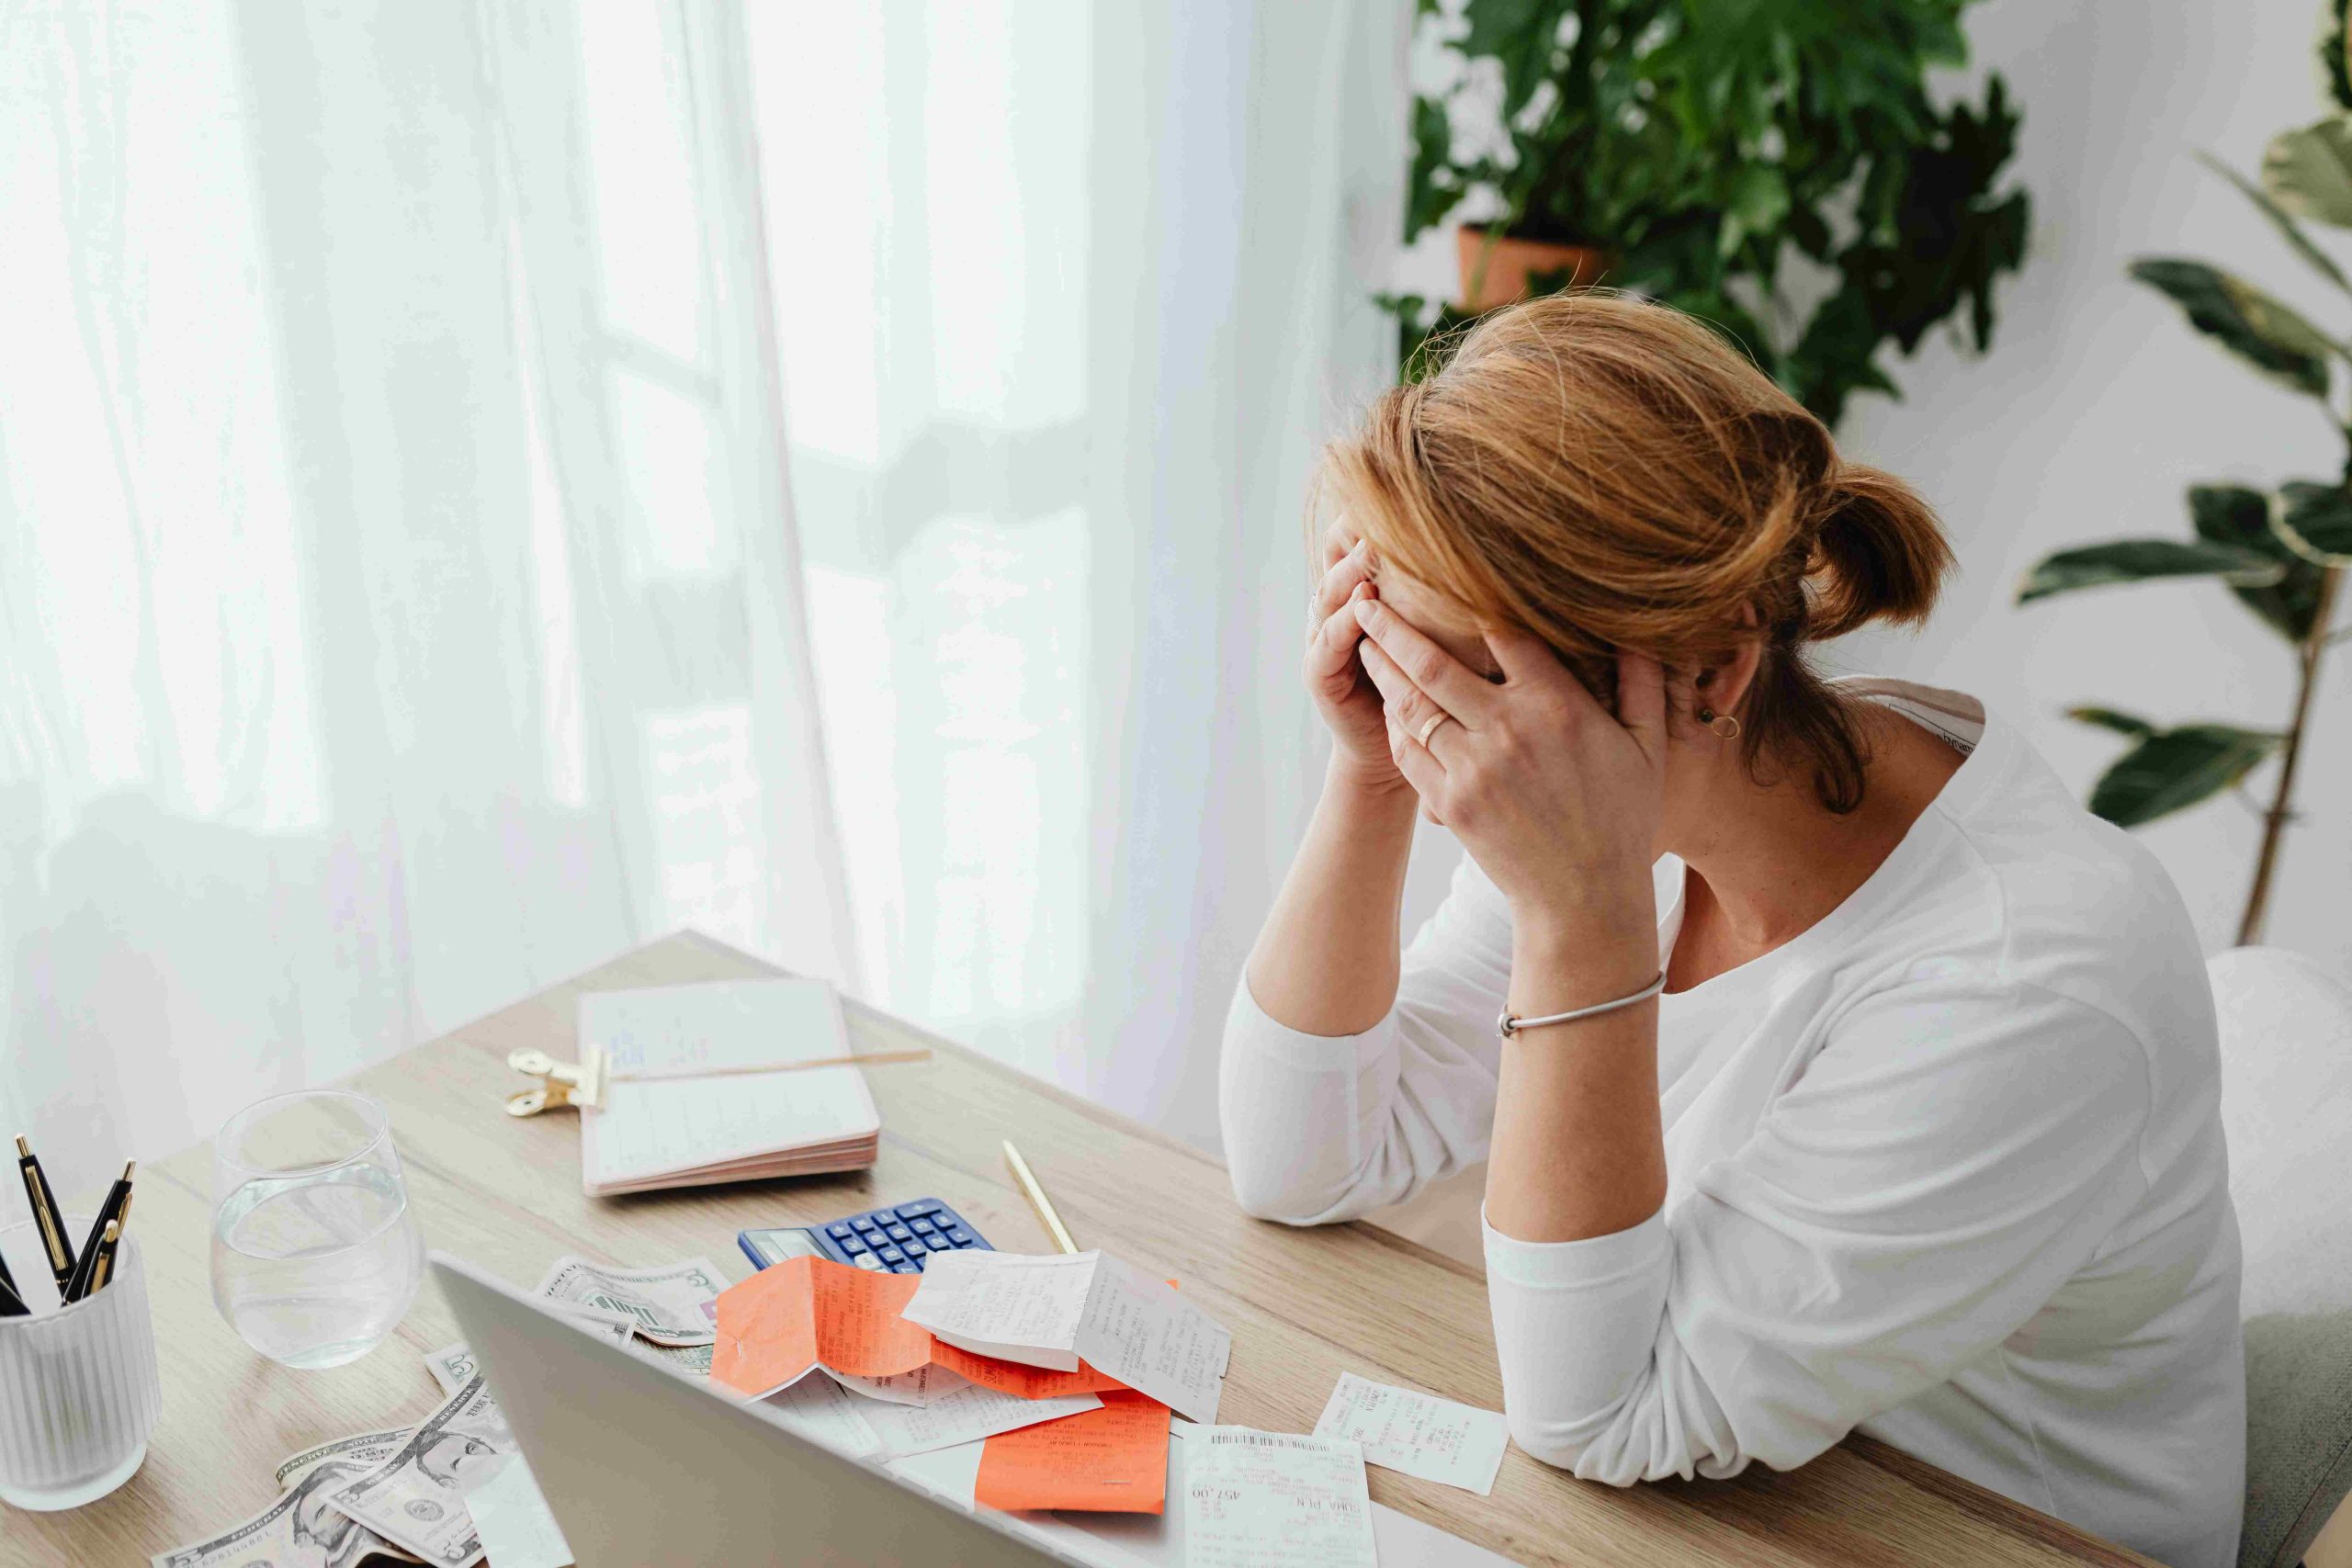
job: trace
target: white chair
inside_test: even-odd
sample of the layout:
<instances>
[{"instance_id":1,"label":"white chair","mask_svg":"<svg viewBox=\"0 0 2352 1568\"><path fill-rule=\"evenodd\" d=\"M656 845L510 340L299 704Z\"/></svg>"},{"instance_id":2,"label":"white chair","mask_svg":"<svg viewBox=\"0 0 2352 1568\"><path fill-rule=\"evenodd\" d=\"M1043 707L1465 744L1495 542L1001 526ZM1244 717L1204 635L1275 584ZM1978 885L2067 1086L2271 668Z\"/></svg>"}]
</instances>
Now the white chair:
<instances>
[{"instance_id":1,"label":"white chair","mask_svg":"<svg viewBox=\"0 0 2352 1568\"><path fill-rule=\"evenodd\" d=\"M2223 1114L2231 1165L2231 1186L2244 1240L2248 1416L2247 1486L2239 1568L2294 1568L2352 1489L2352 983L2307 957L2278 949L2246 948L2222 953L2208 963L2221 1029Z\"/></svg>"}]
</instances>

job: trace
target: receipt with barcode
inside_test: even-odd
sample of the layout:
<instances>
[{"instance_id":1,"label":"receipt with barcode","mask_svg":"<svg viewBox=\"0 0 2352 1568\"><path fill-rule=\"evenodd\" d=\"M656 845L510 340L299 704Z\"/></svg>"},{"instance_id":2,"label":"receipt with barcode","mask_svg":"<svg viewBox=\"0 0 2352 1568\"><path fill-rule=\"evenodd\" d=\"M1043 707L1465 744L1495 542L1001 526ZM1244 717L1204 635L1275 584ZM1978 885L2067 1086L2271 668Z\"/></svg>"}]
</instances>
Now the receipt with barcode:
<instances>
[{"instance_id":1,"label":"receipt with barcode","mask_svg":"<svg viewBox=\"0 0 2352 1568\"><path fill-rule=\"evenodd\" d=\"M1362 1448L1353 1441L1230 1427L1204 1427L1191 1432L1184 1457L1184 1562L1187 1568L1378 1568Z\"/></svg>"}]
</instances>

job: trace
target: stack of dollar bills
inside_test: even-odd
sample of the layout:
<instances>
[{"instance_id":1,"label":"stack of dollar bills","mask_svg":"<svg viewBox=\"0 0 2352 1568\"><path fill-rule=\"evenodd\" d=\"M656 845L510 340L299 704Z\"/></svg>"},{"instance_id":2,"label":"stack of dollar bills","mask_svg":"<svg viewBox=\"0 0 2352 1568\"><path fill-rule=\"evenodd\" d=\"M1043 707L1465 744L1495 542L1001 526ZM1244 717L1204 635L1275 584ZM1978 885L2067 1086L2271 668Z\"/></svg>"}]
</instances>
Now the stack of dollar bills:
<instances>
[{"instance_id":1,"label":"stack of dollar bills","mask_svg":"<svg viewBox=\"0 0 2352 1568\"><path fill-rule=\"evenodd\" d=\"M250 1519L151 1559L153 1568L355 1568L366 1559L467 1568L485 1554L465 1498L467 1479L514 1450L514 1438L469 1348L457 1343L428 1354L426 1367L446 1395L441 1404L416 1425L352 1435L303 1450L277 1467L277 1501ZM565 1257L553 1266L536 1292L630 1349L690 1373L707 1376L715 1332L717 1297L728 1282L701 1258L651 1269L626 1269Z\"/></svg>"}]
</instances>

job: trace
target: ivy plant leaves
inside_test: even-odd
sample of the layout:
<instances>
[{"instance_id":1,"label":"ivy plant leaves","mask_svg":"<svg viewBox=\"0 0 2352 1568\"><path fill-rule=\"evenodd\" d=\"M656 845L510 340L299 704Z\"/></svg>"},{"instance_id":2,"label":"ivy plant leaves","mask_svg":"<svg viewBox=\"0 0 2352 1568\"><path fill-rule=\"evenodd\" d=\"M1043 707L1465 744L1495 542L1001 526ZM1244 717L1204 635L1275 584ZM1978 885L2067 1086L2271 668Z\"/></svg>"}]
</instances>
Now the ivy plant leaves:
<instances>
[{"instance_id":1,"label":"ivy plant leaves","mask_svg":"<svg viewBox=\"0 0 2352 1568\"><path fill-rule=\"evenodd\" d=\"M2027 574L2018 592L2017 602L2021 604L2061 593L2098 586L2165 578L2220 576L2235 583L2267 586L2279 581L2287 569L2263 553L2238 544L2134 537L2059 551L2044 558Z\"/></svg>"},{"instance_id":2,"label":"ivy plant leaves","mask_svg":"<svg viewBox=\"0 0 2352 1568\"><path fill-rule=\"evenodd\" d=\"M2238 600L2290 642L2301 644L2311 632L2318 607L2323 570L2298 553L2272 528L2273 497L2262 491L2234 484L2205 484L2189 487L2188 500L2194 530L2199 539L2260 555L2279 566L2279 577L2269 582L2231 581L2231 590Z\"/></svg>"},{"instance_id":3,"label":"ivy plant leaves","mask_svg":"<svg viewBox=\"0 0 2352 1568\"><path fill-rule=\"evenodd\" d=\"M2297 311L2251 284L2208 264L2179 258L2143 258L2130 265L2130 276L2162 291L2181 308L2194 326L2280 384L2316 398L2325 398L2329 386L2329 358L2344 350Z\"/></svg>"},{"instance_id":4,"label":"ivy plant leaves","mask_svg":"<svg viewBox=\"0 0 2352 1568\"><path fill-rule=\"evenodd\" d=\"M2195 805L2236 784L2283 743L2280 734L2204 722L2164 728L2137 716L2105 708L2084 707L2071 710L2070 716L2129 736L2134 743L2097 782L2088 806L2092 812L2120 828L2133 828Z\"/></svg>"}]
</instances>

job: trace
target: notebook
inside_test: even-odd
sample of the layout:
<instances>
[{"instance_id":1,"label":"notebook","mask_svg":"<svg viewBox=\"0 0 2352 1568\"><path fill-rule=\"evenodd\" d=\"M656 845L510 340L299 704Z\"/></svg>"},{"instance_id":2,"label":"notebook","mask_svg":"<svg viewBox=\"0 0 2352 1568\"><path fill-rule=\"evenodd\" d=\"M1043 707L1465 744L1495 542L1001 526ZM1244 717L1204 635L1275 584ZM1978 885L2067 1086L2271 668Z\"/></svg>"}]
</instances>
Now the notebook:
<instances>
[{"instance_id":1,"label":"notebook","mask_svg":"<svg viewBox=\"0 0 2352 1568\"><path fill-rule=\"evenodd\" d=\"M605 1052L609 1072L601 1107L582 1113L582 1186L593 1196L862 1168L874 1163L880 1122L862 1070L850 1064L750 1074L740 1069L842 1057L852 1054L839 996L821 979L779 979L726 982L585 994L580 999L579 1024L583 1058L592 1045Z\"/></svg>"}]
</instances>

